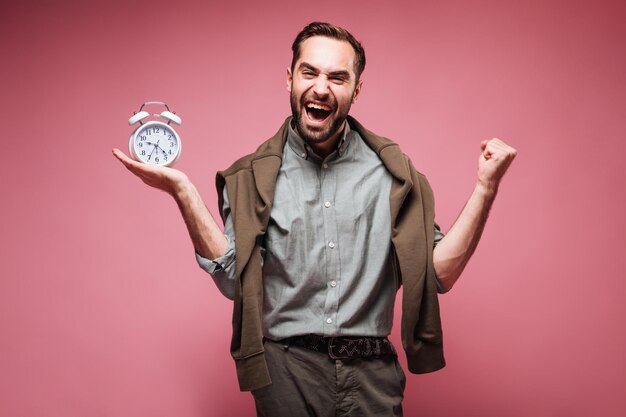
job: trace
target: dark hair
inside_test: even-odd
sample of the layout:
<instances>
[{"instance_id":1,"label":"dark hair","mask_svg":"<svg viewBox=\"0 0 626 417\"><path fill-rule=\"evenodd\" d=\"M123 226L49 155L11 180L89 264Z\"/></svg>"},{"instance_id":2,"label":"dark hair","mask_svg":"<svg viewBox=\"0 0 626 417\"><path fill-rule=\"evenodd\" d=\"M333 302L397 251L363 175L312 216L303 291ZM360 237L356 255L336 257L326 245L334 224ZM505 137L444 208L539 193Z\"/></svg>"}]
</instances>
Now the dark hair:
<instances>
[{"instance_id":1,"label":"dark hair","mask_svg":"<svg viewBox=\"0 0 626 417\"><path fill-rule=\"evenodd\" d=\"M355 69L357 81L364 70L366 61L365 56L365 52L360 42L355 39L353 35L349 33L346 29L324 22L312 22L305 27L297 36L292 45L293 56L291 66L293 72L296 61L300 56L300 45L307 39L316 36L323 36L342 41L348 42L353 48L355 52Z\"/></svg>"}]
</instances>

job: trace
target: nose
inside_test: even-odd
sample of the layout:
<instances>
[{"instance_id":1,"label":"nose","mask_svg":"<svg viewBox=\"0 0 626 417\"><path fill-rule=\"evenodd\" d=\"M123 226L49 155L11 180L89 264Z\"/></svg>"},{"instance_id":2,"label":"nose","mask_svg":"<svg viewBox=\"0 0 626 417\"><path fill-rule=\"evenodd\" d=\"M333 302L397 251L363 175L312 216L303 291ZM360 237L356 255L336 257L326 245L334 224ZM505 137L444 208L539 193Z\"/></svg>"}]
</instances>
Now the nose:
<instances>
[{"instance_id":1,"label":"nose","mask_svg":"<svg viewBox=\"0 0 626 417\"><path fill-rule=\"evenodd\" d=\"M326 97L329 93L329 83L326 77L321 76L316 79L315 84L313 88L313 92L314 92L316 96L321 98Z\"/></svg>"}]
</instances>

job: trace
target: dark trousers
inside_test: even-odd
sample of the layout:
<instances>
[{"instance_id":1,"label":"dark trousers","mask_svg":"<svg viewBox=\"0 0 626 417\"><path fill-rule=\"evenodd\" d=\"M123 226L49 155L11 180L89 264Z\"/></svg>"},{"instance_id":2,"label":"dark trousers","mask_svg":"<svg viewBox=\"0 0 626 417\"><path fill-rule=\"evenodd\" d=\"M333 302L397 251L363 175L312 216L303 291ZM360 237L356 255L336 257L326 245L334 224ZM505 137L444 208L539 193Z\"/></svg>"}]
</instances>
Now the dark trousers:
<instances>
[{"instance_id":1,"label":"dark trousers","mask_svg":"<svg viewBox=\"0 0 626 417\"><path fill-rule=\"evenodd\" d=\"M258 417L289 417L312 416L320 417L341 416L402 416L402 402L406 379L395 355L372 359L333 360L327 354L268 340L265 343L265 354L272 382L269 386L253 391Z\"/></svg>"}]
</instances>

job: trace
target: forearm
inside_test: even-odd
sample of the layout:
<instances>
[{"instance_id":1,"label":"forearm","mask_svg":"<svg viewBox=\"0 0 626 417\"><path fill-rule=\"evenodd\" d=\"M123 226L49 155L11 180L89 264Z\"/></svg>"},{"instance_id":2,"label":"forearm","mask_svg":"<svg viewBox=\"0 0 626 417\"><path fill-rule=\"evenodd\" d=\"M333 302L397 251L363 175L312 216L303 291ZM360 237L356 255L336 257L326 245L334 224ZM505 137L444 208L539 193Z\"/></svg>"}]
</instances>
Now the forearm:
<instances>
[{"instance_id":1,"label":"forearm","mask_svg":"<svg viewBox=\"0 0 626 417\"><path fill-rule=\"evenodd\" d=\"M445 236L437 245L434 250L433 259L436 273L446 290L450 290L464 269L477 246L485 226L489 212L496 194L496 189L487 187L478 183L458 218Z\"/></svg>"},{"instance_id":2,"label":"forearm","mask_svg":"<svg viewBox=\"0 0 626 417\"><path fill-rule=\"evenodd\" d=\"M200 195L194 185L189 181L184 181L176 186L172 194L180 210L196 252L200 255L208 259L215 259L224 255L228 246L227 240L204 203Z\"/></svg>"},{"instance_id":3,"label":"forearm","mask_svg":"<svg viewBox=\"0 0 626 417\"><path fill-rule=\"evenodd\" d=\"M228 242L205 205L195 187L184 173L174 168L140 163L131 159L118 149L113 148L113 154L125 167L149 186L166 192L174 197L180 209L196 252L207 259L213 259L223 256L227 249Z\"/></svg>"}]
</instances>

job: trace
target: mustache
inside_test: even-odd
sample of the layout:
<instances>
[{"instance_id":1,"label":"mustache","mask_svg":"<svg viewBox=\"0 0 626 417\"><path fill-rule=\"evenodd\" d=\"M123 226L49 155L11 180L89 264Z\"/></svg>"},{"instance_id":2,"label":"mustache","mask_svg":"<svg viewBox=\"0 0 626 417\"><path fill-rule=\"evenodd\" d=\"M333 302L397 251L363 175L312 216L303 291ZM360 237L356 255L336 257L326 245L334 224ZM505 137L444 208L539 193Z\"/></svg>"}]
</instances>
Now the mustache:
<instances>
[{"instance_id":1,"label":"mustache","mask_svg":"<svg viewBox=\"0 0 626 417\"><path fill-rule=\"evenodd\" d=\"M312 96L313 95L309 95L307 96L302 96L301 100L300 101L302 106L304 107L306 103L307 102L311 102L323 104L327 105L335 109L337 108L337 104L335 99L334 99L330 96L324 99L320 99Z\"/></svg>"}]
</instances>

